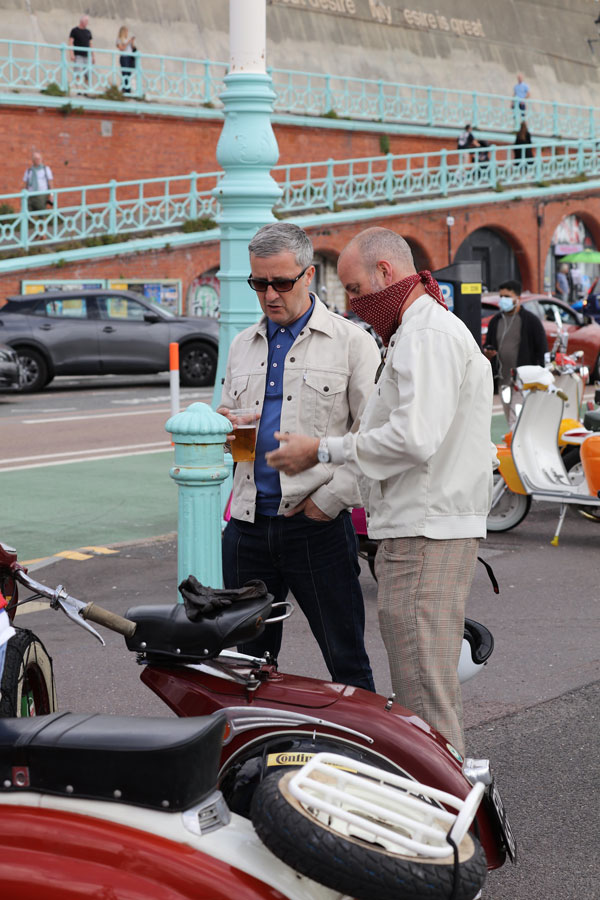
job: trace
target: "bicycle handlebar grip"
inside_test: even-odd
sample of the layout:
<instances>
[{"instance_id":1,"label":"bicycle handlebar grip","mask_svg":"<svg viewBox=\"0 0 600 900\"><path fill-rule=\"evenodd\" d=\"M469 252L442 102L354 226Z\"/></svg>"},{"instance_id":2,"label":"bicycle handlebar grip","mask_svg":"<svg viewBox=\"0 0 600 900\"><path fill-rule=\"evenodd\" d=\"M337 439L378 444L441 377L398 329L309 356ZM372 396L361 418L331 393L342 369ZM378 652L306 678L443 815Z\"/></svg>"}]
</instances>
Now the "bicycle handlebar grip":
<instances>
[{"instance_id":1,"label":"bicycle handlebar grip","mask_svg":"<svg viewBox=\"0 0 600 900\"><path fill-rule=\"evenodd\" d=\"M97 606L95 603L91 602L79 613L84 619L88 619L109 629L128 637L132 637L137 627L137 623Z\"/></svg>"}]
</instances>

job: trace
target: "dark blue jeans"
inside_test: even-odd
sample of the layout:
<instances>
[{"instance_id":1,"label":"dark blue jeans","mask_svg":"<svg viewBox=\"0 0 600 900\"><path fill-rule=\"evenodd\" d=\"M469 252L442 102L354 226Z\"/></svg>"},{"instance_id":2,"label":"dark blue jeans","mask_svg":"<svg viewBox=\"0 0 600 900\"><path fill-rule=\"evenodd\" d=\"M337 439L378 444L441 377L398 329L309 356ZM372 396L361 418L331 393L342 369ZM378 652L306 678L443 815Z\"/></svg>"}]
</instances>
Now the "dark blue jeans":
<instances>
[{"instance_id":1,"label":"dark blue jeans","mask_svg":"<svg viewBox=\"0 0 600 900\"><path fill-rule=\"evenodd\" d=\"M248 579L261 578L277 602L285 599L290 589L304 613L321 650L332 680L374 691L372 672L364 644L364 604L358 576L360 571L357 554L357 541L349 512L345 511L329 522L317 522L300 513L290 518L257 515L254 524L232 519L225 529L223 541L223 571L225 588L241 587ZM279 623L267 627L261 637L238 648L241 652L261 656L267 651L277 658L281 646L283 626Z\"/></svg>"}]
</instances>

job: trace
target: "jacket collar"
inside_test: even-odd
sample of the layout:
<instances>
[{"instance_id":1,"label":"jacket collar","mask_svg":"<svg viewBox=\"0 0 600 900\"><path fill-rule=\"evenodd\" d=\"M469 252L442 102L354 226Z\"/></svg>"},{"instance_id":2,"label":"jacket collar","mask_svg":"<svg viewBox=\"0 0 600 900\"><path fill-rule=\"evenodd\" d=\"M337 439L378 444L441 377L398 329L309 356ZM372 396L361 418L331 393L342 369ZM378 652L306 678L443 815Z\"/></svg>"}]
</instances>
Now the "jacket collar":
<instances>
[{"instance_id":1,"label":"jacket collar","mask_svg":"<svg viewBox=\"0 0 600 900\"><path fill-rule=\"evenodd\" d=\"M316 293L311 292L311 296L314 297L315 302L313 312L306 326L312 331L320 331L330 336L333 334L333 324L331 318L332 315L325 305L320 301ZM244 334L244 339L250 341L254 339L258 334L267 338L267 318L264 314L257 324L248 328Z\"/></svg>"}]
</instances>

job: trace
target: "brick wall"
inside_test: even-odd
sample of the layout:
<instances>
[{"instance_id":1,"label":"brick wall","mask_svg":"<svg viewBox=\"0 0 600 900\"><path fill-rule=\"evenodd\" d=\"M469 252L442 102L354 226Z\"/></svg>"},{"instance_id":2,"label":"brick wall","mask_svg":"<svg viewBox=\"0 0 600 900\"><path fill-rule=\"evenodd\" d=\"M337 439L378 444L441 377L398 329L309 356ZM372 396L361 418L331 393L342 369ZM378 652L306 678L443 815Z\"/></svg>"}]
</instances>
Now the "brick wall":
<instances>
[{"instance_id":1,"label":"brick wall","mask_svg":"<svg viewBox=\"0 0 600 900\"><path fill-rule=\"evenodd\" d=\"M23 188L23 173L30 163L32 150L39 149L54 175L56 188L118 180L129 180L217 170L216 147L222 128L222 120L192 120L146 114L142 115L86 112L63 115L60 111L46 108L2 107L0 111L0 128L3 134L3 163L0 175L0 194L17 192ZM381 155L380 134L367 132L276 124L275 130L280 152L279 164L309 161ZM456 147L455 140L402 135L389 137L391 153L413 153L440 150L443 146Z\"/></svg>"}]
</instances>

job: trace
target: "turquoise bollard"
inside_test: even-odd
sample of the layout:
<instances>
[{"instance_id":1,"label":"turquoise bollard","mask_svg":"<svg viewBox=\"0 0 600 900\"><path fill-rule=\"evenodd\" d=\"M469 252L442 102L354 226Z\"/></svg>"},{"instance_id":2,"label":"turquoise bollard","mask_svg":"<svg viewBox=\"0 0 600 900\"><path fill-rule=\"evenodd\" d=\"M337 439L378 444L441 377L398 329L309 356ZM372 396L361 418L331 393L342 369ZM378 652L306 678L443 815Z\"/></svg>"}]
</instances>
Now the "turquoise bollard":
<instances>
[{"instance_id":1,"label":"turquoise bollard","mask_svg":"<svg viewBox=\"0 0 600 900\"><path fill-rule=\"evenodd\" d=\"M178 486L178 584L192 573L203 584L217 588L222 587L222 566L221 533L224 510L221 487L230 474L230 467L225 463L223 446L233 426L228 419L214 412L209 405L198 402L169 418L164 429L171 434L175 449L175 462L169 473Z\"/></svg>"}]
</instances>

